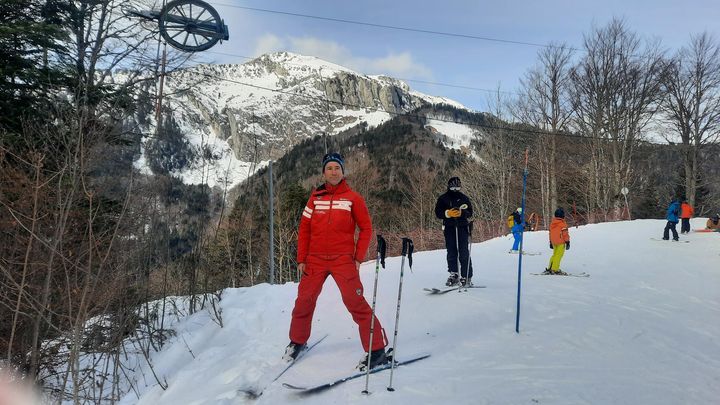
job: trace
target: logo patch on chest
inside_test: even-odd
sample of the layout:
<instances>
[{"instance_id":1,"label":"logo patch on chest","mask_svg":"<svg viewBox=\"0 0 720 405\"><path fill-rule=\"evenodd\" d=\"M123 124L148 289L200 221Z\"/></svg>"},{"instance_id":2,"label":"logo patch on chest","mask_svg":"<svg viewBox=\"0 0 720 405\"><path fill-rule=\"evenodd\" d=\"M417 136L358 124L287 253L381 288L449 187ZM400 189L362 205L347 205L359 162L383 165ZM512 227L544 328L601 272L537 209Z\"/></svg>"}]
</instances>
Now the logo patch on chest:
<instances>
[{"instance_id":1,"label":"logo patch on chest","mask_svg":"<svg viewBox=\"0 0 720 405\"><path fill-rule=\"evenodd\" d=\"M315 210L318 211L338 210L351 211L352 209L352 201L346 200L326 201L314 200L313 202Z\"/></svg>"}]
</instances>

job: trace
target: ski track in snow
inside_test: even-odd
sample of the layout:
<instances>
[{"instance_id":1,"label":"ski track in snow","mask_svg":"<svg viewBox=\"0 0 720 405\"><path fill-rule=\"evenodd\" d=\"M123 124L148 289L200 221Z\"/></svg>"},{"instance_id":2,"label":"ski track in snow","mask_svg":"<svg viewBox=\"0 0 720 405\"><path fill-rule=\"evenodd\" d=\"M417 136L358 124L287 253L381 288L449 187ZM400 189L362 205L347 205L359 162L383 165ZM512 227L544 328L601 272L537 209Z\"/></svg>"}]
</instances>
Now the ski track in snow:
<instances>
[{"instance_id":1,"label":"ski track in snow","mask_svg":"<svg viewBox=\"0 0 720 405\"><path fill-rule=\"evenodd\" d=\"M720 268L717 264L720 236L716 233L693 233L681 236L692 244L663 244L648 239L661 234L665 220L640 220L570 228L573 249L566 252L561 268L567 272L590 272L591 278L531 276L527 273L542 271L550 258L546 231L526 233L525 246L544 255L523 257L520 333L515 333L517 274L517 256L506 254L512 241L502 237L473 245L474 282L488 287L431 297L422 288L442 286L446 278L444 251L416 252L413 270L405 269L397 354L400 359L427 352L433 357L395 370L392 384L397 392L387 392L389 370L370 377L370 397L361 394L366 379L359 378L315 396L300 397L280 385L284 382L309 387L352 374L363 353L355 326L341 302L338 289L330 277L325 284L316 309L311 340L329 332L330 336L253 401L237 390L259 386L269 370L277 368L288 340L287 334L297 286L292 283L225 290L222 302L224 328L220 328L206 313L198 313L179 322L175 327L178 334L160 353L153 353L154 370L170 384L164 392L149 375L137 382L140 398L129 392L120 404L271 404L292 403L327 404L473 404L716 404L720 395ZM395 320L400 264L400 257L387 258L387 268L380 270L376 311L391 343ZM367 299L371 302L375 261L368 261L360 268ZM705 219L695 219L692 225L703 226Z\"/></svg>"}]
</instances>

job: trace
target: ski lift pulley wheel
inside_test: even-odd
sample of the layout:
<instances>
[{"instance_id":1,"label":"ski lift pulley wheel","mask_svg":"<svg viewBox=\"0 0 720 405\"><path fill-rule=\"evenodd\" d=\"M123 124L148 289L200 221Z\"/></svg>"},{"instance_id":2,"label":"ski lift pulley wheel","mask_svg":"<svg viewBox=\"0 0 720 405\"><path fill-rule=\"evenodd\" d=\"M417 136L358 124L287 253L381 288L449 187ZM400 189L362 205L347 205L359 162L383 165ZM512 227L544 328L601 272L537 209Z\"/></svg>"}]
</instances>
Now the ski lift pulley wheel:
<instances>
[{"instance_id":1,"label":"ski lift pulley wheel","mask_svg":"<svg viewBox=\"0 0 720 405\"><path fill-rule=\"evenodd\" d=\"M201 0L173 0L166 4L159 14L159 27L162 37L172 46L185 52L200 52L210 48L220 41L229 39L228 29L216 10L207 3Z\"/></svg>"}]
</instances>

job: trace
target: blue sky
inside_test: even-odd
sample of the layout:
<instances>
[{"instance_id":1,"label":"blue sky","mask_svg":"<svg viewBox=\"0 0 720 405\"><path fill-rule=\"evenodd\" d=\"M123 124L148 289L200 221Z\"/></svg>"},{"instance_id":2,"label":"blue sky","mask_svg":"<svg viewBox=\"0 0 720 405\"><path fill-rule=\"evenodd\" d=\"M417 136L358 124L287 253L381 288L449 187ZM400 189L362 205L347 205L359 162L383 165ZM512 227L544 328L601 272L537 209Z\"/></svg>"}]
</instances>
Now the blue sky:
<instances>
[{"instance_id":1,"label":"blue sky","mask_svg":"<svg viewBox=\"0 0 720 405\"><path fill-rule=\"evenodd\" d=\"M614 17L623 18L628 27L644 38L659 38L666 49L671 52L688 43L691 35L707 30L720 41L720 0L606 0L602 1L566 0L445 1L409 0L384 1L376 0L351 1L333 0L208 0L218 11L230 29L230 40L213 48L202 55L203 60L216 63L242 63L265 52L283 50L319 57L366 74L383 74L407 80L410 87L429 94L450 97L476 110L487 111L487 103L496 89L510 93L518 91L519 79L535 64L538 46L394 30L242 9L237 7L247 7L409 28L536 44L565 43L578 49L582 47L583 35L589 33L593 26L604 26ZM474 88L468 89L422 83L431 82Z\"/></svg>"}]
</instances>

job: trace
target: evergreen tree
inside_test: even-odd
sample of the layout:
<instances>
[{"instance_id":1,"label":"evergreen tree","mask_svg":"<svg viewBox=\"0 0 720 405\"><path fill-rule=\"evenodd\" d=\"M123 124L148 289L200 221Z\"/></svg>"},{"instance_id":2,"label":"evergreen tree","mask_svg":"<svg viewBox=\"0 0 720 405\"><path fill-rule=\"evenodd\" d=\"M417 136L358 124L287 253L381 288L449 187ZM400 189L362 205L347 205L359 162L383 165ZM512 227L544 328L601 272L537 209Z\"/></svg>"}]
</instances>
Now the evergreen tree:
<instances>
[{"instance_id":1,"label":"evergreen tree","mask_svg":"<svg viewBox=\"0 0 720 405\"><path fill-rule=\"evenodd\" d=\"M41 116L37 114L54 92L50 90L59 88L66 80L56 54L64 51L63 41L67 38L68 2L64 0L35 1L31 0L0 0L0 58L3 62L0 66L0 130L18 133L23 118Z\"/></svg>"}]
</instances>

